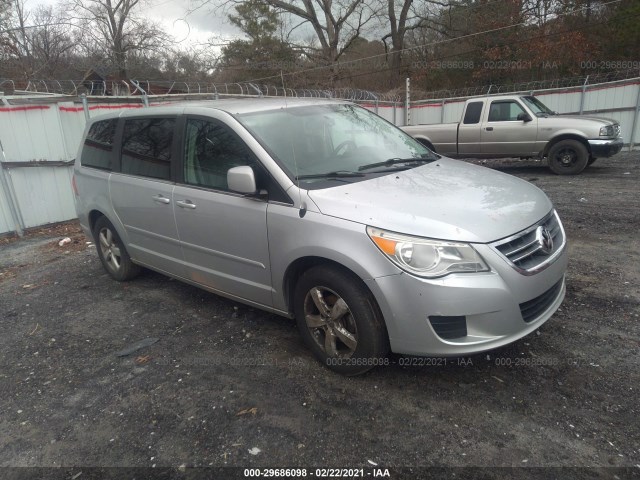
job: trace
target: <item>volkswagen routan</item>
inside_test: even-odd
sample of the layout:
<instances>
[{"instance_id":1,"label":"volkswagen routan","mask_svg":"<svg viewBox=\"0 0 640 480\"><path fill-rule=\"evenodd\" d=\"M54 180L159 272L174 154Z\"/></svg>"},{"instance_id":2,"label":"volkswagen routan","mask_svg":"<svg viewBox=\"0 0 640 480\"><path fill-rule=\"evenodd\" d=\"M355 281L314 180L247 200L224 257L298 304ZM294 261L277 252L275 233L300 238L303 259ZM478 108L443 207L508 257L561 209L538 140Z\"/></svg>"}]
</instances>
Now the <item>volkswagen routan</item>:
<instances>
[{"instance_id":1,"label":"volkswagen routan","mask_svg":"<svg viewBox=\"0 0 640 480\"><path fill-rule=\"evenodd\" d=\"M73 185L78 216L85 233L95 239L98 255L107 273L117 281L131 280L143 266L247 305L295 319L303 340L318 360L339 373L358 374L388 362L387 352L424 356L464 356L509 344L539 328L559 308L565 294L566 238L559 216L547 196L534 185L507 174L439 156L385 120L362 107L344 101L254 98L192 102L124 111L90 119L75 162Z\"/></svg>"}]
</instances>

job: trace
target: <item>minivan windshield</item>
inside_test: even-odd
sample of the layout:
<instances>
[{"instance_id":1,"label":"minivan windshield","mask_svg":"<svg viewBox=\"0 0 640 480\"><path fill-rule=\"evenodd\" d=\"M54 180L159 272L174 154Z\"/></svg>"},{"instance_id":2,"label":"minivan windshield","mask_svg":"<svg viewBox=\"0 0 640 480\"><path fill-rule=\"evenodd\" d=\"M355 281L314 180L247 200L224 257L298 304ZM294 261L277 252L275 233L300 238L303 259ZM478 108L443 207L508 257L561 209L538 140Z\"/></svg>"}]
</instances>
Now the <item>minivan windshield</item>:
<instances>
[{"instance_id":1,"label":"minivan windshield","mask_svg":"<svg viewBox=\"0 0 640 480\"><path fill-rule=\"evenodd\" d=\"M523 96L522 99L525 103L533 112L536 116L541 117L546 117L550 115L554 115L557 113L550 109L539 100L532 96Z\"/></svg>"},{"instance_id":2,"label":"minivan windshield","mask_svg":"<svg viewBox=\"0 0 640 480\"><path fill-rule=\"evenodd\" d=\"M438 159L439 157L407 134L376 115L361 107L350 104L320 104L241 114L237 118L271 153L291 178L309 183L338 178L350 181L358 181L371 174L415 167Z\"/></svg>"}]
</instances>

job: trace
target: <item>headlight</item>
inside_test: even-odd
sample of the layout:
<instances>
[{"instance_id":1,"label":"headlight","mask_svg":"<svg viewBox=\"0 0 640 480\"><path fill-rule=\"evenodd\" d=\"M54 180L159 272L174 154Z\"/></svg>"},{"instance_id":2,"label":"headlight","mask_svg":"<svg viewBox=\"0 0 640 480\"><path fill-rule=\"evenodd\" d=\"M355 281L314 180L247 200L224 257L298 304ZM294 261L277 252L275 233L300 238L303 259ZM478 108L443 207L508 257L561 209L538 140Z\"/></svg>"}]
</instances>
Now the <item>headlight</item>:
<instances>
[{"instance_id":1,"label":"headlight","mask_svg":"<svg viewBox=\"0 0 640 480\"><path fill-rule=\"evenodd\" d=\"M379 249L394 263L403 270L418 276L430 278L439 277L453 273L471 273L489 271L488 267L473 247L467 243L448 242L417 237L408 236L386 231L372 227L367 227L367 233Z\"/></svg>"},{"instance_id":2,"label":"headlight","mask_svg":"<svg viewBox=\"0 0 640 480\"><path fill-rule=\"evenodd\" d=\"M614 128L613 124L608 126L604 126L600 128L599 135L602 136L614 136Z\"/></svg>"}]
</instances>

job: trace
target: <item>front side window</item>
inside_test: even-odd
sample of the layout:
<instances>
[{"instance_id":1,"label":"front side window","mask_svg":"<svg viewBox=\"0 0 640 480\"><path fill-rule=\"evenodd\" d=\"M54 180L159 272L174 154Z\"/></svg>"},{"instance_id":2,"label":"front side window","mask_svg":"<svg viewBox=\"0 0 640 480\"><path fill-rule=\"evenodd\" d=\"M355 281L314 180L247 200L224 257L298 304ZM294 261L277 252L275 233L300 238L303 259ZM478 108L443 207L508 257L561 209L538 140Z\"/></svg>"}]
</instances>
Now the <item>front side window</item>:
<instances>
[{"instance_id":1,"label":"front side window","mask_svg":"<svg viewBox=\"0 0 640 480\"><path fill-rule=\"evenodd\" d=\"M84 147L81 157L81 165L84 166L106 170L112 170L111 164L113 147L115 136L117 123L117 119L112 120L106 120L95 122L90 128L84 143Z\"/></svg>"},{"instance_id":2,"label":"front side window","mask_svg":"<svg viewBox=\"0 0 640 480\"><path fill-rule=\"evenodd\" d=\"M524 109L516 101L495 101L491 103L488 120L489 122L508 121L517 121L519 114L525 113Z\"/></svg>"},{"instance_id":3,"label":"front side window","mask_svg":"<svg viewBox=\"0 0 640 480\"><path fill-rule=\"evenodd\" d=\"M175 122L175 118L146 118L142 119L129 119L125 121L122 148L122 158L121 169L122 173L165 180L171 180L171 149Z\"/></svg>"},{"instance_id":4,"label":"front side window","mask_svg":"<svg viewBox=\"0 0 640 480\"><path fill-rule=\"evenodd\" d=\"M185 183L192 185L221 190L228 190L227 173L230 168L241 166L253 166L254 162L248 148L237 135L227 127L216 122L190 118L187 122L185 147L184 178Z\"/></svg>"}]
</instances>

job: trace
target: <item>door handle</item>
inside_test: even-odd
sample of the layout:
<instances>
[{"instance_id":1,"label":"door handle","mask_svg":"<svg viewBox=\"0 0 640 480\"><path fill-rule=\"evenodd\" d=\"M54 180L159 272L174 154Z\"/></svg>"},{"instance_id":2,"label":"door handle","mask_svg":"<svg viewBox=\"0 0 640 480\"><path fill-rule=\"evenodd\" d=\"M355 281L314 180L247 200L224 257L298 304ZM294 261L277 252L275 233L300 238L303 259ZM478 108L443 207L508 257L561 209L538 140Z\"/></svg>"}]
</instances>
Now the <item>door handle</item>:
<instances>
[{"instance_id":1,"label":"door handle","mask_svg":"<svg viewBox=\"0 0 640 480\"><path fill-rule=\"evenodd\" d=\"M164 204L168 204L170 203L170 199L160 194L156 195L155 195L152 197L155 202Z\"/></svg>"},{"instance_id":2,"label":"door handle","mask_svg":"<svg viewBox=\"0 0 640 480\"><path fill-rule=\"evenodd\" d=\"M196 208L196 204L193 203L189 200L178 200L180 201L176 201L176 203L179 207L184 208L194 209Z\"/></svg>"},{"instance_id":3,"label":"door handle","mask_svg":"<svg viewBox=\"0 0 640 480\"><path fill-rule=\"evenodd\" d=\"M493 127L486 127L486 131L493 131Z\"/></svg>"}]
</instances>

